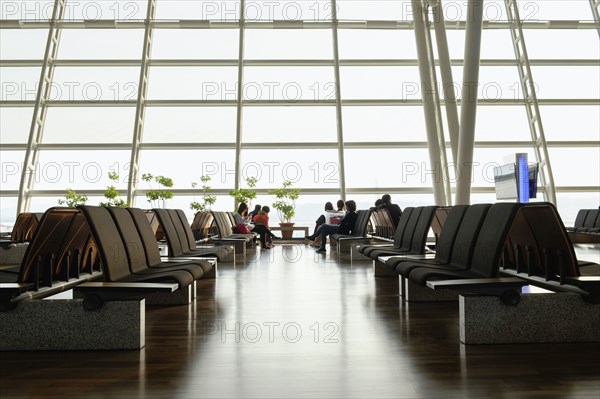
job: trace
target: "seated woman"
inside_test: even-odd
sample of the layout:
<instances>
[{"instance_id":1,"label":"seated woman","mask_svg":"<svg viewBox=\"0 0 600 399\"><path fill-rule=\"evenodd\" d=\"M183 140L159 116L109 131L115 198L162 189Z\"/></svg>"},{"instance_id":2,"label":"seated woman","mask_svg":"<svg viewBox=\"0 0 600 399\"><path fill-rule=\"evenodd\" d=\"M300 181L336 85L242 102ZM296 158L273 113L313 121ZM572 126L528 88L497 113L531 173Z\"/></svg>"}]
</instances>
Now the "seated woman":
<instances>
[{"instance_id":1,"label":"seated woman","mask_svg":"<svg viewBox=\"0 0 600 399\"><path fill-rule=\"evenodd\" d=\"M315 235L318 228L322 225L326 223L327 219L326 214L331 211L334 211L333 204L330 202L326 202L324 210L325 210L325 214L320 215L318 219L315 222L315 227L313 231L313 235ZM319 244L317 243L318 239L318 236L313 245Z\"/></svg>"},{"instance_id":2,"label":"seated woman","mask_svg":"<svg viewBox=\"0 0 600 399\"><path fill-rule=\"evenodd\" d=\"M236 213L234 213L234 218L235 224L234 233L241 234L251 234L252 232L248 226L249 218L247 214L248 210L248 206L245 202L241 202ZM256 245L256 237L255 235L252 241L253 245Z\"/></svg>"},{"instance_id":3,"label":"seated woman","mask_svg":"<svg viewBox=\"0 0 600 399\"><path fill-rule=\"evenodd\" d=\"M250 234L250 231L247 226L248 218L248 206L245 202L240 203L237 211L234 215L235 226L236 230L235 232L241 234Z\"/></svg>"},{"instance_id":4,"label":"seated woman","mask_svg":"<svg viewBox=\"0 0 600 399\"><path fill-rule=\"evenodd\" d=\"M254 218L261 210L261 205L257 204L254 209L254 210L249 213L250 219L252 222Z\"/></svg>"},{"instance_id":5,"label":"seated woman","mask_svg":"<svg viewBox=\"0 0 600 399\"><path fill-rule=\"evenodd\" d=\"M326 248L327 236L334 234L351 234L355 226L357 218L356 207L356 203L352 200L350 200L345 203L347 213L341 221L339 225L324 224L320 226L314 234L305 238L313 240L319 235L321 241L319 249L315 252L322 253L326 253Z\"/></svg>"},{"instance_id":6,"label":"seated woman","mask_svg":"<svg viewBox=\"0 0 600 399\"><path fill-rule=\"evenodd\" d=\"M266 249L270 249L272 246L272 239L277 237L270 231L269 226L269 220L268 213L270 212L270 208L267 206L263 206L261 211L254 217L254 222L255 226L252 230L252 232L258 233L260 237L261 248Z\"/></svg>"}]
</instances>

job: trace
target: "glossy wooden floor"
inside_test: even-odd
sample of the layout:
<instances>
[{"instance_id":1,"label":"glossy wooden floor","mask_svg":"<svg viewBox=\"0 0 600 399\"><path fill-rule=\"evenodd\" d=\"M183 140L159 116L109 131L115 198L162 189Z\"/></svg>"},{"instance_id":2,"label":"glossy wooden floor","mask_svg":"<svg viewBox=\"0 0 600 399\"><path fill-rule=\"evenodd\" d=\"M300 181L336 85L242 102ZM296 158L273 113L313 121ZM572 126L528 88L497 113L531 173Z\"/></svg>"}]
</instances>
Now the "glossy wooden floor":
<instances>
[{"instance_id":1,"label":"glossy wooden floor","mask_svg":"<svg viewBox=\"0 0 600 399\"><path fill-rule=\"evenodd\" d=\"M367 398L598 398L600 394L600 344L463 346L458 341L458 304L404 304L399 300L397 279L374 279L370 263L337 262L333 257L315 254L313 249L300 245L281 245L270 251L249 255L247 263L231 266L221 264L216 282L203 282L200 296L192 306L148 309L146 315L146 346L143 350L118 352L0 353L0 398Z\"/></svg>"}]
</instances>

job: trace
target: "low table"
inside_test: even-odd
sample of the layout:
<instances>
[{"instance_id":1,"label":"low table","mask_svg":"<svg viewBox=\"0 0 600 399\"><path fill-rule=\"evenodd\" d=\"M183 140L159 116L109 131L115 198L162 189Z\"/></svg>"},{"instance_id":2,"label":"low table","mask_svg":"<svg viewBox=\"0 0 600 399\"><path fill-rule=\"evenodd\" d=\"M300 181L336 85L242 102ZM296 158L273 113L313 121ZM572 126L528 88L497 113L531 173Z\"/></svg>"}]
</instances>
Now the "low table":
<instances>
[{"instance_id":1,"label":"low table","mask_svg":"<svg viewBox=\"0 0 600 399\"><path fill-rule=\"evenodd\" d=\"M299 226L287 227L275 226L270 228L271 231L292 231L292 235L294 231L302 231L303 233L303 237L302 235L301 239L304 239L304 237L309 235L309 227L304 226L306 227Z\"/></svg>"}]
</instances>

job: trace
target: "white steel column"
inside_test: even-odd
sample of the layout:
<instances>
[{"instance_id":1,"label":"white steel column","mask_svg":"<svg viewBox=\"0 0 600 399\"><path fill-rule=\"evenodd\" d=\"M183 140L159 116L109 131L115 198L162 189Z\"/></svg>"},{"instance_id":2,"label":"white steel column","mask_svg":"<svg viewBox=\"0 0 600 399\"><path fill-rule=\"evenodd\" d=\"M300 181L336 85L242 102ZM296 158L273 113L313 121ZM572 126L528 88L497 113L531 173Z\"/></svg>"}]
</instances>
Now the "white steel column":
<instances>
[{"instance_id":1,"label":"white steel column","mask_svg":"<svg viewBox=\"0 0 600 399\"><path fill-rule=\"evenodd\" d=\"M540 185L545 189L543 190L545 201L550 202L556 205L556 195L552 170L543 126L536 93L536 89L531 70L526 46L517 4L516 0L505 0L508 19L511 24L511 35L524 99L533 146L536 158L539 165L539 173Z\"/></svg>"},{"instance_id":2,"label":"white steel column","mask_svg":"<svg viewBox=\"0 0 600 399\"><path fill-rule=\"evenodd\" d=\"M151 55L153 36L153 23L156 7L156 0L148 0L146 20L145 21L145 33L138 91L133 139L132 143L128 185L127 194L127 201L130 206L135 206L135 194L137 187L139 172L139 163L140 147L143 137L148 81L149 63Z\"/></svg>"},{"instance_id":3,"label":"white steel column","mask_svg":"<svg viewBox=\"0 0 600 399\"><path fill-rule=\"evenodd\" d=\"M427 39L426 29L430 29L424 23L426 10L423 8L420 0L412 0L412 7L416 45L419 64L419 70L427 136L429 154L432 171L434 171L432 180L433 192L436 205L444 206L448 203L446 195L446 183L449 187L449 180L444 178L443 168L447 167L447 163L443 162L442 157L440 143L440 136L441 120L437 111L435 101L437 91L433 80L436 80L431 69L436 67L430 60L431 54Z\"/></svg>"},{"instance_id":4,"label":"white steel column","mask_svg":"<svg viewBox=\"0 0 600 399\"><path fill-rule=\"evenodd\" d=\"M239 33L239 49L238 64L237 101L236 132L235 175L234 189L239 189L242 178L241 156L243 131L242 130L243 115L244 77L244 58L245 36L245 0L240 0ZM234 209L239 205L234 203Z\"/></svg>"},{"instance_id":5,"label":"white steel column","mask_svg":"<svg viewBox=\"0 0 600 399\"><path fill-rule=\"evenodd\" d=\"M445 102L445 108L452 154L452 157L455 163L458 158L459 122L454 81L453 77L447 39L445 23L441 0L433 0L431 6L434 20L434 24L437 46L439 63L442 80L443 93Z\"/></svg>"},{"instance_id":6,"label":"white steel column","mask_svg":"<svg viewBox=\"0 0 600 399\"><path fill-rule=\"evenodd\" d=\"M17 214L28 211L30 205L31 197L30 193L34 186L37 166L39 155L39 146L42 141L47 111L47 102L51 93L56 58L58 53L61 31L60 23L64 17L66 6L66 0L55 0L53 11L52 19L50 23L43 64L41 69L40 78L37 90L35 103L29 135L28 142L25 154L18 195Z\"/></svg>"},{"instance_id":7,"label":"white steel column","mask_svg":"<svg viewBox=\"0 0 600 399\"><path fill-rule=\"evenodd\" d=\"M342 104L340 76L339 45L338 36L337 4L336 0L332 0L332 25L333 45L334 67L335 83L336 105L337 138L338 142L338 160L339 172L340 194L341 199L346 200L345 164L343 124Z\"/></svg>"},{"instance_id":8,"label":"white steel column","mask_svg":"<svg viewBox=\"0 0 600 399\"><path fill-rule=\"evenodd\" d=\"M452 201L451 194L450 178L448 168L449 164L447 156L445 135L443 126L441 106L439 91L439 87L436 69L436 63L431 34L431 24L429 19L428 0L422 0L424 29L427 48L429 70L434 108L435 114L436 132L438 145L440 153L440 171L444 186L445 198L444 206L450 206Z\"/></svg>"},{"instance_id":9,"label":"white steel column","mask_svg":"<svg viewBox=\"0 0 600 399\"><path fill-rule=\"evenodd\" d=\"M472 176L472 169L474 146L479 79L479 70L483 13L483 0L469 0L467 5L468 9L465 39L465 50L464 61L460 127L458 153L456 198L455 205L470 204L470 200Z\"/></svg>"},{"instance_id":10,"label":"white steel column","mask_svg":"<svg viewBox=\"0 0 600 399\"><path fill-rule=\"evenodd\" d=\"M600 0L589 0L593 15L594 19L595 20L598 34L600 37Z\"/></svg>"}]
</instances>

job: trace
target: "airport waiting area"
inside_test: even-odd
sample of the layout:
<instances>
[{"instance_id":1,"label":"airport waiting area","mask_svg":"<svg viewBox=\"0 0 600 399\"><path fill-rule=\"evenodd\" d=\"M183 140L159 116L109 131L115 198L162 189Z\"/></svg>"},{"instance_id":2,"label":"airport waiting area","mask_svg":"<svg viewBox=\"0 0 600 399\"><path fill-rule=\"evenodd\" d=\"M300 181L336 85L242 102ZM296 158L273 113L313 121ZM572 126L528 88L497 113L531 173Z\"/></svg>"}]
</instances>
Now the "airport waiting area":
<instances>
[{"instance_id":1,"label":"airport waiting area","mask_svg":"<svg viewBox=\"0 0 600 399\"><path fill-rule=\"evenodd\" d=\"M127 0L1 0L0 9L0 399L61 398L299 398L490 398L599 399L600 389L600 0Z\"/></svg>"},{"instance_id":2,"label":"airport waiting area","mask_svg":"<svg viewBox=\"0 0 600 399\"><path fill-rule=\"evenodd\" d=\"M346 397L386 397L400 394L406 397L546 395L550 397L586 397L597 391L598 355L600 348L600 271L598 246L573 243L554 205L542 202L526 204L500 202L448 207L426 206L404 208L395 227L386 208L361 210L352 234L331 238L324 255L302 238L278 240L269 248L256 247L249 237L227 238L214 221L226 219L230 231L234 226L232 213L198 212L191 226L182 210L97 207L53 208L41 215L23 214L1 250L22 253L21 265L0 269L2 394L8 397L39 397L113 395L120 397L318 397L323 392L347 392ZM508 368L521 377L513 384L502 384Z\"/></svg>"}]
</instances>

